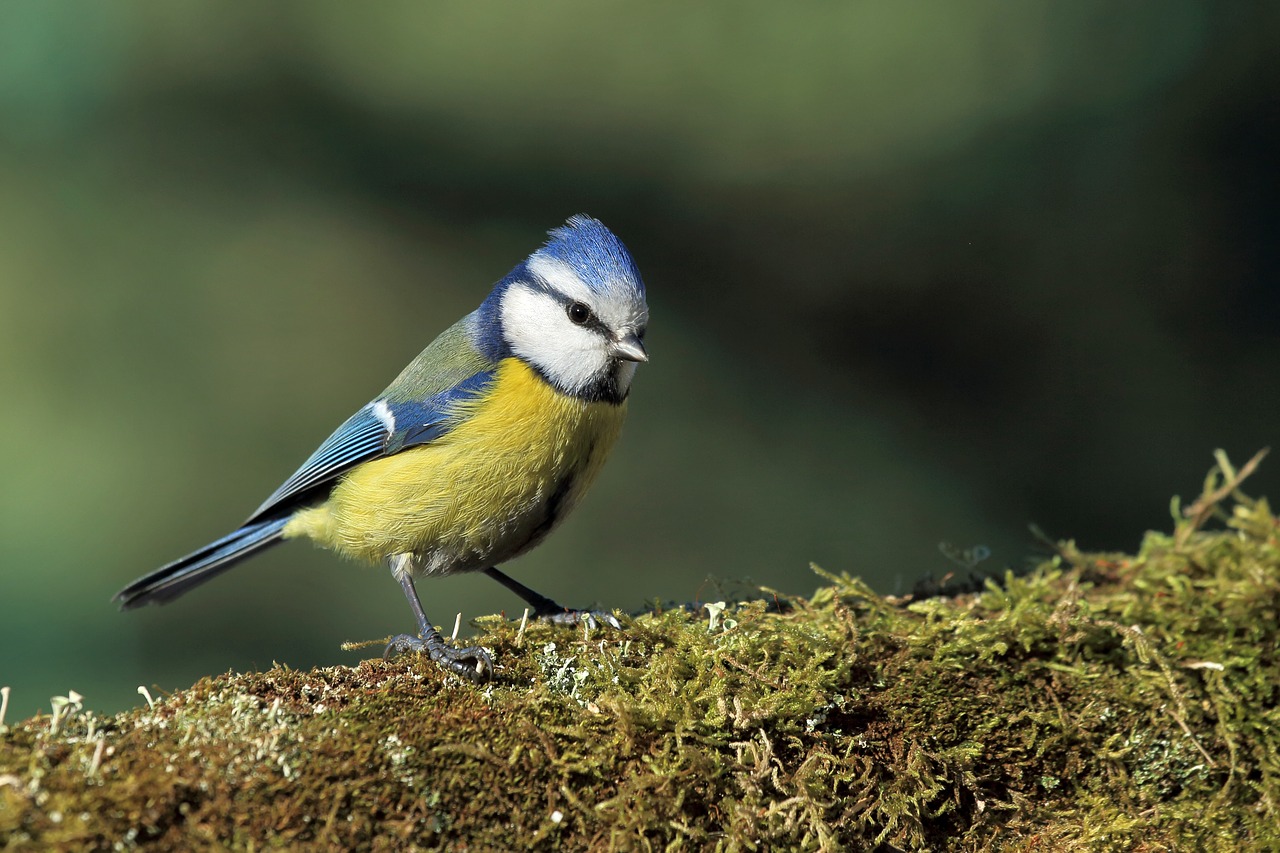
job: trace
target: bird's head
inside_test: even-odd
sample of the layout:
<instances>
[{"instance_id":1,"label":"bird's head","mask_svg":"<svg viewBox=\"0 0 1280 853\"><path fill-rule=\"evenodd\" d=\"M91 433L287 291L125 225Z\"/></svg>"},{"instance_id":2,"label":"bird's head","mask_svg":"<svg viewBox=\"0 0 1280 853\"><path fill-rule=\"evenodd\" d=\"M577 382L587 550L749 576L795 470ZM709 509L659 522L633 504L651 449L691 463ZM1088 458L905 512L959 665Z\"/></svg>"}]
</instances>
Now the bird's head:
<instances>
[{"instance_id":1,"label":"bird's head","mask_svg":"<svg viewBox=\"0 0 1280 853\"><path fill-rule=\"evenodd\" d=\"M644 285L627 248L601 222L580 214L550 233L549 241L499 282L477 314L479 336L491 356L510 354L524 360L560 391L588 399L618 402L626 398L637 363L649 360L643 343L648 317Z\"/></svg>"}]
</instances>

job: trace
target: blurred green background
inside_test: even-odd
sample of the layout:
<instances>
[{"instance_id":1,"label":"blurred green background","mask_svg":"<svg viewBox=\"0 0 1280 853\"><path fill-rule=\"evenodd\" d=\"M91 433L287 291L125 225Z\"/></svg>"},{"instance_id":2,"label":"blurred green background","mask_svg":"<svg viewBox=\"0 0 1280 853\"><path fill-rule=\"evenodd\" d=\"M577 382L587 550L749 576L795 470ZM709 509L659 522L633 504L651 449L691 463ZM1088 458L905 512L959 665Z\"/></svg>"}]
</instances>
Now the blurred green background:
<instances>
[{"instance_id":1,"label":"blurred green background","mask_svg":"<svg viewBox=\"0 0 1280 853\"><path fill-rule=\"evenodd\" d=\"M692 4L4 3L0 21L0 682L13 686L10 720L48 708L48 697L76 689L99 711L135 704L137 684L179 689L205 674L282 662L298 667L359 660L337 645L411 628L410 613L386 571L349 565L299 542L275 550L170 606L120 614L108 598L127 581L232 529L327 435L571 213L591 212L627 241L650 287L652 362L640 370L623 439L586 505L545 546L506 568L563 602L635 609L649 601L717 598L708 574L806 594L818 584L807 563L859 574L887 593L954 569L937 543L990 547L989 569L1021 565L1035 552L1028 521L1090 548L1134 548L1145 528L1167 529L1169 496L1195 494L1216 446L1240 461L1277 438L1279 85L1275 4L955 2L939 3ZM435 621L522 609L518 599L482 576L419 585ZM1279 493L1280 461L1270 461L1251 487Z\"/></svg>"}]
</instances>

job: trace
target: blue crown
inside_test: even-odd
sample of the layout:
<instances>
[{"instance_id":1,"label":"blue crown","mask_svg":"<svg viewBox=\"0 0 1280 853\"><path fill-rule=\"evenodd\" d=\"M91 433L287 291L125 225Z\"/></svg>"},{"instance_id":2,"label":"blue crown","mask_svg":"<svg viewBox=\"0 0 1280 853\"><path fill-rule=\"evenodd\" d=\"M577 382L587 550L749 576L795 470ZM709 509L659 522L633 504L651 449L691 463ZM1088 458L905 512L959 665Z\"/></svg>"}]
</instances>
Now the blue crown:
<instances>
[{"instance_id":1,"label":"blue crown","mask_svg":"<svg viewBox=\"0 0 1280 853\"><path fill-rule=\"evenodd\" d=\"M644 285L637 268L624 244L601 222L587 215L580 214L571 217L565 225L550 231L548 242L534 254L551 258L570 266L581 280L597 292L606 292L620 287L628 289L643 297L645 293Z\"/></svg>"}]
</instances>

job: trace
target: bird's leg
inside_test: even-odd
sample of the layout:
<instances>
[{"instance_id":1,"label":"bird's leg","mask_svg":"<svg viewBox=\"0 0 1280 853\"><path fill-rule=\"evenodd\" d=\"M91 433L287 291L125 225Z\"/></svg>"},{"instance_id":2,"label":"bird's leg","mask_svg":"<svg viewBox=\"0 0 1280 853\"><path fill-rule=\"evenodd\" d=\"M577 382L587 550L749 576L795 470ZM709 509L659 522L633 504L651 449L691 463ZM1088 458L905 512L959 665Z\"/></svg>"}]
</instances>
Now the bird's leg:
<instances>
[{"instance_id":1,"label":"bird's leg","mask_svg":"<svg viewBox=\"0 0 1280 853\"><path fill-rule=\"evenodd\" d=\"M425 653L440 666L458 675L476 682L488 681L493 675L493 663L487 651L479 646L458 648L447 645L438 631L429 621L418 597L409 569L411 554L400 554L392 557L390 561L392 572L399 582L418 623L418 636L403 634L394 636L384 652L384 658L389 658L398 653L409 651Z\"/></svg>"},{"instance_id":2,"label":"bird's leg","mask_svg":"<svg viewBox=\"0 0 1280 853\"><path fill-rule=\"evenodd\" d=\"M571 625L584 624L593 629L601 622L615 629L621 629L621 625L612 613L597 610L589 611L566 608L504 574L496 566L484 569L485 574L497 581L519 596L531 606L535 617L557 624L566 624Z\"/></svg>"}]
</instances>

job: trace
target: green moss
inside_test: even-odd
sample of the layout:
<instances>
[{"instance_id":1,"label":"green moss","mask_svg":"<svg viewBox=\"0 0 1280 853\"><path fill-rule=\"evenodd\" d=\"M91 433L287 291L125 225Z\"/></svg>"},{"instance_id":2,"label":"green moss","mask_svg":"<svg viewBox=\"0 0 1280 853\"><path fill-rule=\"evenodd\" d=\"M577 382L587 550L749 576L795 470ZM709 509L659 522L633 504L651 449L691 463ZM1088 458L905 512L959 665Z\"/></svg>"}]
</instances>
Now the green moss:
<instances>
[{"instance_id":1,"label":"green moss","mask_svg":"<svg viewBox=\"0 0 1280 853\"><path fill-rule=\"evenodd\" d=\"M16 848L154 846L162 848L335 846L340 848L563 849L868 849L883 841L909 850L1268 849L1280 847L1280 674L1276 615L1280 607L1280 528L1267 503L1238 493L1239 473L1221 456L1201 499L1179 515L1173 534L1149 534L1136 555L1081 553L1069 542L1040 567L963 597L917 600L881 598L856 579L818 571L827 584L806 601L750 601L696 614L677 609L640 616L623 631L587 633L483 619L481 639L502 665L501 682L476 688L414 657L298 673L287 668L207 679L154 705L105 719L68 705L55 726L48 715L21 722L0 735L0 837ZM1226 527L1203 529L1216 515Z\"/></svg>"}]
</instances>

